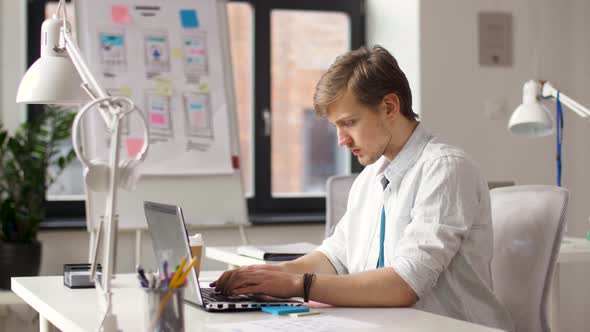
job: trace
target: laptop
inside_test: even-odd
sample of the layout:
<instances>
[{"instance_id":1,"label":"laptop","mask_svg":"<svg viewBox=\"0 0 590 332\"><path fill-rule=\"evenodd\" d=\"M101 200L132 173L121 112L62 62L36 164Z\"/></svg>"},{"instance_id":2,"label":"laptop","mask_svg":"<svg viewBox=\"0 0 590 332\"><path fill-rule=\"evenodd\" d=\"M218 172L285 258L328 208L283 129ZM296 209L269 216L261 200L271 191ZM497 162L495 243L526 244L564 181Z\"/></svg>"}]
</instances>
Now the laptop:
<instances>
[{"instance_id":1,"label":"laptop","mask_svg":"<svg viewBox=\"0 0 590 332\"><path fill-rule=\"evenodd\" d=\"M145 201L144 210L157 262L167 261L170 265L180 263L184 257L191 257L187 232L181 207ZM268 296L250 296L244 295L228 296L215 292L213 288L201 288L195 270L191 269L187 277L188 283L184 293L186 301L208 311L220 312L225 311L259 310L265 306L299 306L303 303L298 301L281 299Z\"/></svg>"}]
</instances>

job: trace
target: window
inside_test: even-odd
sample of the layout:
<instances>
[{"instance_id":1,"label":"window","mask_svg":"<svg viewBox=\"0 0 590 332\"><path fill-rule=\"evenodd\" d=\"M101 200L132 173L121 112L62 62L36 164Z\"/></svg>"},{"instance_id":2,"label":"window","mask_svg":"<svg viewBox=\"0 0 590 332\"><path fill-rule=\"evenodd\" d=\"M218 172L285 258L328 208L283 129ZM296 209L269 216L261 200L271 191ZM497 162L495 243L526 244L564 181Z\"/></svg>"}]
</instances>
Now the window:
<instances>
[{"instance_id":1,"label":"window","mask_svg":"<svg viewBox=\"0 0 590 332\"><path fill-rule=\"evenodd\" d=\"M271 9L271 112L272 118L271 129L271 194L273 198L324 196L327 177L336 173L348 173L350 168L346 160L347 151L335 148L336 144L335 132L324 118L313 116L312 101L316 83L337 56L344 53L350 49L349 17L345 13L302 10ZM313 143L323 142L314 149ZM325 155L319 152L330 152Z\"/></svg>"},{"instance_id":2,"label":"window","mask_svg":"<svg viewBox=\"0 0 590 332\"><path fill-rule=\"evenodd\" d=\"M305 220L322 221L325 207L324 196L326 179L332 175L360 171L361 167L348 151L338 148L335 129L324 119L315 115L312 102L315 85L322 74L339 54L364 45L364 0L323 1L300 0L236 0L228 2L227 9L238 120L241 157L240 163L249 210L252 221ZM84 217L82 165L76 160L49 190L47 196L48 217ZM55 12L57 0L29 1L28 48L28 60L29 66L39 57L40 27L44 19ZM73 3L67 2L68 17L71 23L75 23ZM29 105L29 118L42 111L40 105Z\"/></svg>"},{"instance_id":3,"label":"window","mask_svg":"<svg viewBox=\"0 0 590 332\"><path fill-rule=\"evenodd\" d=\"M330 175L361 171L361 167L349 152L337 147L336 133L327 120L317 117L313 109L313 95L317 81L337 56L364 44L364 0L323 1L302 0L249 0L235 3L247 3L251 5L254 24L253 103L252 115L253 123L248 129L240 123L241 135L250 135L253 154L252 170L253 178L253 195L247 200L252 222L299 221L320 221L324 219L325 203L325 181ZM234 51L232 35L232 51Z\"/></svg>"}]
</instances>

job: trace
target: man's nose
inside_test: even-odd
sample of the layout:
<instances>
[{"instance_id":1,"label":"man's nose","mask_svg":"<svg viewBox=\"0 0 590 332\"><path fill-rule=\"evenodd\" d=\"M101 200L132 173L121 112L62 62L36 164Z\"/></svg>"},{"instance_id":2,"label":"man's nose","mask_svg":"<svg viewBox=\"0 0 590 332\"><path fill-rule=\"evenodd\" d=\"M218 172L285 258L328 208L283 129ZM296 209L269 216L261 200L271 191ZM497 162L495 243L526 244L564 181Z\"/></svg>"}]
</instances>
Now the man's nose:
<instances>
[{"instance_id":1,"label":"man's nose","mask_svg":"<svg viewBox=\"0 0 590 332\"><path fill-rule=\"evenodd\" d=\"M352 142L352 140L350 136L341 130L338 130L338 145L342 147L342 146L346 146Z\"/></svg>"}]
</instances>

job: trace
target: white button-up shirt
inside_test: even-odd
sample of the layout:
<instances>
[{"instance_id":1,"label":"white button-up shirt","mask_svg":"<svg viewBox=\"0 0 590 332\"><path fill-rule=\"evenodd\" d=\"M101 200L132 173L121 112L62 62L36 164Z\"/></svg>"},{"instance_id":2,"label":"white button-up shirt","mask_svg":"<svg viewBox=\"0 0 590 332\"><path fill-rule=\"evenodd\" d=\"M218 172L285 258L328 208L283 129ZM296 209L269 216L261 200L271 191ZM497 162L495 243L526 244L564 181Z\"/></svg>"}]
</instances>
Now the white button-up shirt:
<instances>
[{"instance_id":1,"label":"white button-up shirt","mask_svg":"<svg viewBox=\"0 0 590 332\"><path fill-rule=\"evenodd\" d=\"M363 170L352 185L345 214L337 226L333 235L325 240L318 250L325 254L339 274L362 272L376 268L379 252L379 233L380 215L383 205L386 213L386 226L384 246L385 267L393 268L417 294L419 300L414 307L426 311L507 330L514 330L510 316L493 293L490 266L492 256L493 240L489 191L477 165L460 149L441 142L430 134L419 124L397 156L391 162L383 157ZM384 190L382 183L383 176L390 182Z\"/></svg>"}]
</instances>

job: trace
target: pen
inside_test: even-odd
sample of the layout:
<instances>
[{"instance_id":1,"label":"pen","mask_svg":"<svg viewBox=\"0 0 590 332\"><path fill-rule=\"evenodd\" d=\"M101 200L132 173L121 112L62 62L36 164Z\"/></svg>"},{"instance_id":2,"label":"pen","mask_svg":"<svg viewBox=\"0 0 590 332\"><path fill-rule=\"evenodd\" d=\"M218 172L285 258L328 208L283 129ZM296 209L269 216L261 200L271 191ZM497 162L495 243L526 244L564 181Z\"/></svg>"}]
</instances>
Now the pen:
<instances>
[{"instance_id":1,"label":"pen","mask_svg":"<svg viewBox=\"0 0 590 332\"><path fill-rule=\"evenodd\" d=\"M165 279L165 283L166 287L168 287L170 280L168 273L168 262L165 260L163 264L163 270Z\"/></svg>"},{"instance_id":2,"label":"pen","mask_svg":"<svg viewBox=\"0 0 590 332\"><path fill-rule=\"evenodd\" d=\"M138 266L137 269L138 274L138 278L140 279L141 284L143 287L147 287L149 286L149 282L146 277L145 274L145 272L141 266Z\"/></svg>"},{"instance_id":3,"label":"pen","mask_svg":"<svg viewBox=\"0 0 590 332\"><path fill-rule=\"evenodd\" d=\"M156 288L156 281L158 278L157 279L155 274L151 274L151 287L149 288Z\"/></svg>"},{"instance_id":4,"label":"pen","mask_svg":"<svg viewBox=\"0 0 590 332\"><path fill-rule=\"evenodd\" d=\"M147 288L147 286L148 286L138 273L137 277L140 282L140 283L143 288Z\"/></svg>"}]
</instances>

